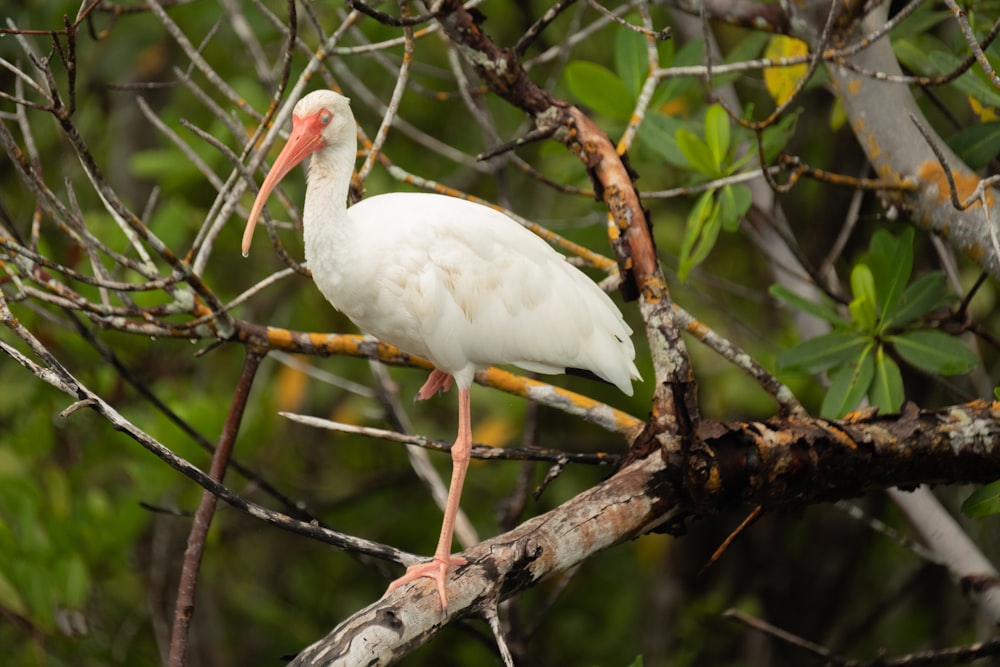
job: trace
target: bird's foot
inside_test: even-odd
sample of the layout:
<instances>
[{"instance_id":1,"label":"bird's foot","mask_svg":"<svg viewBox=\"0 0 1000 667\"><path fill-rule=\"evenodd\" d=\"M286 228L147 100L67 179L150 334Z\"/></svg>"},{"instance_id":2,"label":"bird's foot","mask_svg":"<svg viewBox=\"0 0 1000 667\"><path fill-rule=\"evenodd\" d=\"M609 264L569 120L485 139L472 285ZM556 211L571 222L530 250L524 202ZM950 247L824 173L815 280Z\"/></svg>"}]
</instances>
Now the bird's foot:
<instances>
[{"instance_id":1,"label":"bird's foot","mask_svg":"<svg viewBox=\"0 0 1000 667\"><path fill-rule=\"evenodd\" d=\"M438 393L442 393L448 391L451 387L453 383L453 378L452 376L437 369L434 369L417 393L416 400L425 400L431 398Z\"/></svg>"},{"instance_id":2,"label":"bird's foot","mask_svg":"<svg viewBox=\"0 0 1000 667\"><path fill-rule=\"evenodd\" d=\"M466 564L466 559L459 557L450 556L445 558L435 556L432 560L409 567L403 575L389 584L386 595L405 584L421 578L429 578L434 580L443 610L447 610L447 600L445 588L449 566L460 566Z\"/></svg>"}]
</instances>

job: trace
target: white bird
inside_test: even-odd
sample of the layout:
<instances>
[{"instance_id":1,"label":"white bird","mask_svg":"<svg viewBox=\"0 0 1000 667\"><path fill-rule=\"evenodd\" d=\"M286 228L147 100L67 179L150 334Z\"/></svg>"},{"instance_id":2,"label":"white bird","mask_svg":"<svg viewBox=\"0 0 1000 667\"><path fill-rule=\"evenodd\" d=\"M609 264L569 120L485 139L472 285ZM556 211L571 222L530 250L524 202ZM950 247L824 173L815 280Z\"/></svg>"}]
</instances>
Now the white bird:
<instances>
[{"instance_id":1,"label":"white bird","mask_svg":"<svg viewBox=\"0 0 1000 667\"><path fill-rule=\"evenodd\" d=\"M456 383L459 397L458 435L451 449L453 472L440 536L433 560L410 567L386 592L424 576L434 580L443 609L447 604L445 585L448 567L464 564L464 559L451 556L452 534L471 449L470 387L477 369L508 363L536 373L561 373L569 369L588 370L632 396L632 379L641 379L635 365L631 331L613 301L590 279L544 241L507 216L488 207L457 198L425 193L395 193L369 197L348 208L346 202L357 150L357 126L346 96L324 90L310 93L295 104L292 133L260 188L248 219L242 243L243 254L247 257L255 225L272 189L297 164L311 154L304 210L305 255L315 283L329 302L365 332L408 353L425 357L436 367L416 396L424 400Z\"/></svg>"}]
</instances>

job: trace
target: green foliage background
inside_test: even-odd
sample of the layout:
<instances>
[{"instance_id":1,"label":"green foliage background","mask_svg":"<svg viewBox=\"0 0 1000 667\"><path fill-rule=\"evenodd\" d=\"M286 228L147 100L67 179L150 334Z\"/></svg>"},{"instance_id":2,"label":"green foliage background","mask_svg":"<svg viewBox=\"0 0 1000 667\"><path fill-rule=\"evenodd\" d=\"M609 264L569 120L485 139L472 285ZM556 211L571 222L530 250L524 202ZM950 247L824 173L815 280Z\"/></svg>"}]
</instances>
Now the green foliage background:
<instances>
[{"instance_id":1,"label":"green foliage background","mask_svg":"<svg viewBox=\"0 0 1000 667\"><path fill-rule=\"evenodd\" d=\"M508 610L528 664L629 665L641 654L644 665L787 664L790 654L720 619L723 609L737 607L846 652L867 655L884 646L899 652L968 641L973 637L972 613L947 577L831 507L815 507L798 516L768 516L756 524L704 576L697 573L742 515L696 524L681 541L655 534L600 555L573 575L530 590ZM0 646L5 665L155 665L164 654L184 539L201 490L85 409L61 418L68 400L5 358L0 362ZM235 457L334 527L419 553L428 552L440 518L397 445L306 430L277 416L279 408L384 427L378 404L267 361L257 381ZM381 594L386 579L341 552L277 530L223 507L213 526L199 590L190 665L275 665ZM216 196L200 172L137 113L132 85L172 81L189 64L155 19L143 13L94 20L106 39L80 34L76 122L109 180L138 212L158 187L150 228L179 252L188 246ZM687 279L674 293L679 302L769 365L796 337L767 291L771 278L763 260L734 232L748 199L741 186L721 197L714 229L686 226L698 197L648 201L663 262ZM645 191L696 184L743 166L734 148L748 137L705 131L721 122L696 78L677 78L659 85L630 160ZM209 442L217 439L242 360L242 349L232 344L208 351L188 343L88 330L145 387ZM608 251L601 207L587 198L560 195L512 167L493 177L464 168L393 132L385 151L402 168L505 205L599 252ZM551 82L555 94L583 104L614 138L629 120L643 77L635 33L611 25L572 49L570 63L546 63L531 72L534 80ZM126 416L186 459L207 466L206 451L147 399L79 331L80 317L18 303L16 313L80 378ZM863 158L846 128L830 129L827 94L816 84L776 131L773 141L832 171L855 174ZM271 91L250 69L218 4L199 2L168 8L195 44L209 36L200 53L257 109L265 109ZM306 331L352 331L305 278L293 276L238 309L239 318ZM692 344L706 417L761 419L774 410L767 396L731 366ZM547 470L541 464L474 463L462 504L483 536L501 532L498 516L521 476L537 485ZM47 182L59 193L71 185L94 233L114 237L114 227L51 122L33 122ZM781 199L812 257L819 257L840 228L846 205L842 193L807 182ZM223 232L204 279L227 301L281 265L263 243L246 262L238 252L242 221L234 218ZM437 139L472 154L492 146L471 124L457 99L437 100L413 90L406 95L401 115ZM495 664L486 625L471 621L449 629L405 664L464 665ZM139 90L166 125L182 133L181 119L207 129L228 146L243 147L185 88L172 84ZM478 431L500 445L520 442L527 408L520 400L480 388L473 397ZM586 425L542 409L539 443L573 450L621 452L625 445ZM549 142L525 147L518 155L553 180L584 189L591 186L580 162ZM549 3L532 1L511 12L506 3L485 3L488 32L502 45L516 40ZM395 72L372 57L344 57L330 62L351 95L349 73L386 101ZM953 44L930 32L900 38L900 57L913 68L946 69ZM3 214L25 233L35 205L9 162L0 160ZM539 514L597 482L607 471L570 467L526 511ZM20 28L56 29L79 3L36 0L8 10ZM934 406L970 396L967 384L931 382L903 367L907 399ZM446 51L435 39L422 39L413 84L438 91L448 79ZM447 396L411 409L417 432L448 439L454 428L453 400ZM639 386L634 399L569 377L559 381L642 417L648 410L652 383ZM767 36L723 27L718 32L730 61L759 56ZM953 141L979 156L996 123L977 123L967 111ZM365 385L372 373L364 361L314 358L307 363ZM484 101L506 140L524 130L523 115L488 95ZM676 39L658 45L666 63L701 63L701 41ZM846 257L861 258L874 228L891 225L873 200ZM282 35L254 9L245 9L252 29L276 61ZM976 94L998 107L995 90L984 93L972 74L940 93L947 102ZM811 375L787 373L784 378L816 410L825 396ZM995 332L994 287L987 283L971 308ZM749 106L770 108L758 76L736 81ZM412 396L424 379L416 370L392 370L402 397ZM378 168L366 186L370 193L408 188ZM256 485L231 472L227 481L239 494L271 504ZM380 118L360 95L353 106L361 124L372 134ZM869 511L894 525L899 519L879 495L862 501ZM339 2L311 7L328 31L339 22ZM226 174L227 162L210 146L192 140L204 162ZM969 526L987 550L996 551L995 522ZM372 41L396 36L397 31L364 19L360 29ZM51 247L50 234L40 251L71 265L74 247ZM932 266L931 253L918 239L914 270L923 274ZM305 179L293 177L284 186L291 200L301 202ZM19 50L9 36L0 40L0 56L14 60ZM286 230L282 240L301 256L298 233ZM553 28L531 52L550 47L561 33ZM677 260L711 234L695 261ZM641 347L641 328L634 306L625 306ZM648 351L640 350L639 367L649 376ZM977 276L972 266L961 269L967 287ZM0 87L13 91L13 77L3 71ZM31 38L43 54L50 48L46 38ZM446 456L434 460L446 472Z\"/></svg>"}]
</instances>

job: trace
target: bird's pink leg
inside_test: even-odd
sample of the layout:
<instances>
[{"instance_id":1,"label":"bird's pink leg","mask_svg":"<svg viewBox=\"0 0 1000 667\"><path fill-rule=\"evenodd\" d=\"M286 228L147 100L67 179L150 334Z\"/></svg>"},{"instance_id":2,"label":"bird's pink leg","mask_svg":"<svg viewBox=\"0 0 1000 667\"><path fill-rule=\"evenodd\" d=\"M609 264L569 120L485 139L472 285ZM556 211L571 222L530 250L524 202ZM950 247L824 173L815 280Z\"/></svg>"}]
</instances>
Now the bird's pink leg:
<instances>
[{"instance_id":1,"label":"bird's pink leg","mask_svg":"<svg viewBox=\"0 0 1000 667\"><path fill-rule=\"evenodd\" d=\"M441 392L445 392L449 390L453 383L453 376L435 368L431 373L426 381L418 391L416 396L418 400L426 400Z\"/></svg>"},{"instance_id":2,"label":"bird's pink leg","mask_svg":"<svg viewBox=\"0 0 1000 667\"><path fill-rule=\"evenodd\" d=\"M441 532L435 553L431 561L409 567L404 575L390 584L386 594L405 584L420 578L432 578L435 582L443 610L447 608L447 600L445 588L448 566L458 566L466 563L466 559L450 556L454 528L465 477L469 462L472 442L471 423L470 390L466 388L459 388L459 422L458 435L451 451L453 465L452 476ZM447 376L450 384L451 376Z\"/></svg>"}]
</instances>

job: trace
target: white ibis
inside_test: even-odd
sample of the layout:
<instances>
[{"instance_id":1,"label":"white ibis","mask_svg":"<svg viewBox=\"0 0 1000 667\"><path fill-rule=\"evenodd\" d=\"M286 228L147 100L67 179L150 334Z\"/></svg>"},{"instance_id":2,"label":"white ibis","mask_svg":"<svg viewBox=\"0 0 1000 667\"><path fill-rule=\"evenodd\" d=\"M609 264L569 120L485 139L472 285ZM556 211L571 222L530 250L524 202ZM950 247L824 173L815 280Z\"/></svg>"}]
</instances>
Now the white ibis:
<instances>
[{"instance_id":1,"label":"white ibis","mask_svg":"<svg viewBox=\"0 0 1000 667\"><path fill-rule=\"evenodd\" d=\"M450 556L454 524L471 450L470 388L477 369L505 363L538 373L562 373L569 369L587 370L632 395L631 380L641 378L635 366L631 330L612 300L589 278L538 237L507 216L488 207L457 198L425 193L397 193L372 196L348 208L346 202L357 149L357 127L347 98L333 91L314 91L299 101L293 111L293 131L262 185L251 210L241 246L247 256L255 224L272 189L297 164L311 154L304 211L305 255L314 280L326 299L365 332L408 353L425 357L436 367L416 396L425 400L457 383L459 400L458 435L451 449L453 472L440 536L433 560L410 567L403 576L390 584L387 592L423 576L434 580L443 609L447 604L445 585L449 566L464 564L464 559Z\"/></svg>"}]
</instances>

